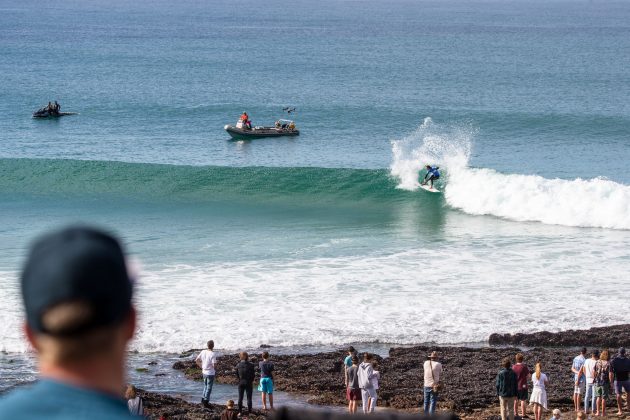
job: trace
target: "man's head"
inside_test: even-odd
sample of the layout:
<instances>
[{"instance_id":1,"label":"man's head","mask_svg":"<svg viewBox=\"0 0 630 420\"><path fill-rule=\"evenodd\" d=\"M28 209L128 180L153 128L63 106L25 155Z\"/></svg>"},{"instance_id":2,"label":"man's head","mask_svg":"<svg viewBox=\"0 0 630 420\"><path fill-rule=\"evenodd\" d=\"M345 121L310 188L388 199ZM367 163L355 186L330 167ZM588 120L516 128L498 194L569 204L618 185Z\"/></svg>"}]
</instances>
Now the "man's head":
<instances>
[{"instance_id":1,"label":"man's head","mask_svg":"<svg viewBox=\"0 0 630 420\"><path fill-rule=\"evenodd\" d=\"M597 349L595 349L594 351L593 349L592 356L594 359L598 359L600 355L600 351Z\"/></svg>"},{"instance_id":2,"label":"man's head","mask_svg":"<svg viewBox=\"0 0 630 420\"><path fill-rule=\"evenodd\" d=\"M626 349L624 347L620 347L618 351L618 354L622 356L625 356L626 352Z\"/></svg>"},{"instance_id":3,"label":"man's head","mask_svg":"<svg viewBox=\"0 0 630 420\"><path fill-rule=\"evenodd\" d=\"M132 284L121 246L115 238L103 232L88 227L71 227L42 236L32 246L21 276L21 290L26 313L26 333L31 344L38 350L40 358L56 364L76 362L114 350L124 352L125 345L133 336L135 328L135 311L132 305Z\"/></svg>"},{"instance_id":4,"label":"man's head","mask_svg":"<svg viewBox=\"0 0 630 420\"><path fill-rule=\"evenodd\" d=\"M347 350L347 353L348 351L349 355L352 355L356 353L356 352L355 348L353 346L349 346Z\"/></svg>"},{"instance_id":5,"label":"man's head","mask_svg":"<svg viewBox=\"0 0 630 420\"><path fill-rule=\"evenodd\" d=\"M214 346L214 342L213 340L209 340L207 343L207 347L209 350L213 350Z\"/></svg>"},{"instance_id":6,"label":"man's head","mask_svg":"<svg viewBox=\"0 0 630 420\"><path fill-rule=\"evenodd\" d=\"M438 353L436 351L432 351L432 352L429 356L430 359L433 360L437 360L438 358Z\"/></svg>"},{"instance_id":7,"label":"man's head","mask_svg":"<svg viewBox=\"0 0 630 420\"><path fill-rule=\"evenodd\" d=\"M510 359L506 357L506 358L503 359L501 365L504 368L509 369L511 367L511 363Z\"/></svg>"},{"instance_id":8,"label":"man's head","mask_svg":"<svg viewBox=\"0 0 630 420\"><path fill-rule=\"evenodd\" d=\"M240 360L245 361L247 361L249 357L247 352L242 351L239 355Z\"/></svg>"},{"instance_id":9,"label":"man's head","mask_svg":"<svg viewBox=\"0 0 630 420\"><path fill-rule=\"evenodd\" d=\"M554 417L556 418L560 418L561 416L561 411L557 408L552 411Z\"/></svg>"},{"instance_id":10,"label":"man's head","mask_svg":"<svg viewBox=\"0 0 630 420\"><path fill-rule=\"evenodd\" d=\"M582 347L581 351L581 355L583 355L583 356L587 354L587 349L586 347Z\"/></svg>"},{"instance_id":11,"label":"man's head","mask_svg":"<svg viewBox=\"0 0 630 420\"><path fill-rule=\"evenodd\" d=\"M517 353L515 357L516 362L518 363L522 363L524 359L524 357L522 353Z\"/></svg>"},{"instance_id":12,"label":"man's head","mask_svg":"<svg viewBox=\"0 0 630 420\"><path fill-rule=\"evenodd\" d=\"M261 355L261 357L264 359L262 360L267 360L269 359L269 355L268 351L263 351Z\"/></svg>"}]
</instances>

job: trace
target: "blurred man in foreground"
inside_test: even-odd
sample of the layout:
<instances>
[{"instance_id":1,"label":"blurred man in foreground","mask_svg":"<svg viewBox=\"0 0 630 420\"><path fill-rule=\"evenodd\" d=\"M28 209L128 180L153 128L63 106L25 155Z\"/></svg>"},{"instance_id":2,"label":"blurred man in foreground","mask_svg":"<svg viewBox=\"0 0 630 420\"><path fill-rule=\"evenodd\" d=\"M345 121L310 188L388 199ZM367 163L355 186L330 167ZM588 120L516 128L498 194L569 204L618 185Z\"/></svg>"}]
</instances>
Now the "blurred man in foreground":
<instances>
[{"instance_id":1,"label":"blurred man in foreground","mask_svg":"<svg viewBox=\"0 0 630 420\"><path fill-rule=\"evenodd\" d=\"M121 395L124 385L125 356L127 345L134 335L137 315L132 304L132 284L121 247L116 239L105 233L90 228L72 227L41 237L32 247L21 276L21 288L26 318L25 331L28 341L37 352L40 380L33 386L15 391L0 401L0 419L127 419L132 418Z\"/></svg>"}]
</instances>

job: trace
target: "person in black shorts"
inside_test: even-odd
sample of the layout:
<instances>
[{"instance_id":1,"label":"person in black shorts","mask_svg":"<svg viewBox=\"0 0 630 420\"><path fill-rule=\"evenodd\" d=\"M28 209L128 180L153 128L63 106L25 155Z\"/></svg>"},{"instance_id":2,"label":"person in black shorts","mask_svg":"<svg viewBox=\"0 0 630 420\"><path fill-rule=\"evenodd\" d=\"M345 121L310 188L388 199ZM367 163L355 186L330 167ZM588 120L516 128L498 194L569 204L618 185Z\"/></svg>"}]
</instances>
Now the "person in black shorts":
<instances>
[{"instance_id":1,"label":"person in black shorts","mask_svg":"<svg viewBox=\"0 0 630 420\"><path fill-rule=\"evenodd\" d=\"M514 416L518 415L518 407L520 404L521 410L520 417L526 418L527 416L526 410L528 398L528 387L527 383L530 373L527 365L523 363L523 354L518 353L515 358L517 363L512 366L512 370L517 374L517 390L516 399L514 403Z\"/></svg>"}]
</instances>

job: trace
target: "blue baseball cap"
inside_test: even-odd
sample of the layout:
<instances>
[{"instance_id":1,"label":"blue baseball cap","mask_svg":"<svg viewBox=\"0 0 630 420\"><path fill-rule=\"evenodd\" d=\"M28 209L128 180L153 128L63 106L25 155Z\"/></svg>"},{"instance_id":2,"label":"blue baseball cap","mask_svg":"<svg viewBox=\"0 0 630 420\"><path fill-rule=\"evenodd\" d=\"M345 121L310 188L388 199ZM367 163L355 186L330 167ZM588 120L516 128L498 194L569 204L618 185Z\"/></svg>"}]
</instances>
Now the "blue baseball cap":
<instances>
[{"instance_id":1,"label":"blue baseball cap","mask_svg":"<svg viewBox=\"0 0 630 420\"><path fill-rule=\"evenodd\" d=\"M69 336L83 333L94 328L119 324L128 315L132 307L132 298L133 284L128 272L123 250L117 239L106 233L93 228L76 226L66 228L46 235L38 239L32 246L23 270L21 280L21 288L27 322L32 331L54 335ZM56 305L67 302L81 302L86 304L89 309L89 314L82 323L67 330L51 332L46 327L42 319L45 312Z\"/></svg>"}]
</instances>

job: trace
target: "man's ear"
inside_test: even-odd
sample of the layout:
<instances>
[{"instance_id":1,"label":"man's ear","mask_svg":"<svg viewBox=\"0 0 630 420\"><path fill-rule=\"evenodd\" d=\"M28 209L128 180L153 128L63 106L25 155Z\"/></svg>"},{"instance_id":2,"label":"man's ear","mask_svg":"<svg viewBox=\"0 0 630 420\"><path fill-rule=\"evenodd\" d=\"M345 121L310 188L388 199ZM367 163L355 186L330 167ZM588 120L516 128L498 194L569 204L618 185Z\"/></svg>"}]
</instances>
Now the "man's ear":
<instances>
[{"instance_id":1,"label":"man's ear","mask_svg":"<svg viewBox=\"0 0 630 420\"><path fill-rule=\"evenodd\" d=\"M27 339L30 344L35 350L39 351L36 338L35 333L26 322L23 325L23 329Z\"/></svg>"}]
</instances>

